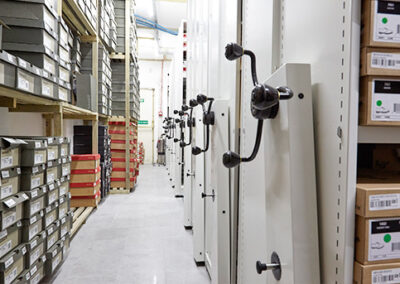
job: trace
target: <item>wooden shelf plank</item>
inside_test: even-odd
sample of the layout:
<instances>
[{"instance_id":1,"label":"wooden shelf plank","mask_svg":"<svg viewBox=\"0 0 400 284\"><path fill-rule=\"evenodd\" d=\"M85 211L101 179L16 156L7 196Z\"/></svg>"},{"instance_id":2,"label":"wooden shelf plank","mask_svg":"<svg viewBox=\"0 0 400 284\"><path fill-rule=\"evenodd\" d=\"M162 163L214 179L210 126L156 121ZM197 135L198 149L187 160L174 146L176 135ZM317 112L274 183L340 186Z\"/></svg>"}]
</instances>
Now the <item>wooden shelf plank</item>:
<instances>
[{"instance_id":1,"label":"wooden shelf plank","mask_svg":"<svg viewBox=\"0 0 400 284\"><path fill-rule=\"evenodd\" d=\"M94 209L94 207L86 207L79 216L77 213L78 217L73 221L73 225L71 231L71 236L73 237L80 227L84 224L91 213ZM75 212L74 215L75 216Z\"/></svg>"}]
</instances>

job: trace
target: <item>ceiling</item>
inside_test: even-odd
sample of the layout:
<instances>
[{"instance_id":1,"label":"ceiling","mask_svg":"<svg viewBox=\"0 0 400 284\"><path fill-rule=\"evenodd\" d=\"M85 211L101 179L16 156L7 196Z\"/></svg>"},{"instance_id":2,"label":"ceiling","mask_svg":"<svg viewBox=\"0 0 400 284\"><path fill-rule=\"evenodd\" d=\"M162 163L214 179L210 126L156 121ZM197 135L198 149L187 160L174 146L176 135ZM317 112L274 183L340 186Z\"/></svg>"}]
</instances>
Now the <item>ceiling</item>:
<instances>
[{"instance_id":1,"label":"ceiling","mask_svg":"<svg viewBox=\"0 0 400 284\"><path fill-rule=\"evenodd\" d=\"M164 27L177 33L183 19L186 19L187 9L187 4L186 0L136 0L136 9L135 13ZM170 57L176 44L176 36L160 31L148 28L145 28L138 25L138 32L139 44L138 48L139 58L159 59L165 56Z\"/></svg>"}]
</instances>

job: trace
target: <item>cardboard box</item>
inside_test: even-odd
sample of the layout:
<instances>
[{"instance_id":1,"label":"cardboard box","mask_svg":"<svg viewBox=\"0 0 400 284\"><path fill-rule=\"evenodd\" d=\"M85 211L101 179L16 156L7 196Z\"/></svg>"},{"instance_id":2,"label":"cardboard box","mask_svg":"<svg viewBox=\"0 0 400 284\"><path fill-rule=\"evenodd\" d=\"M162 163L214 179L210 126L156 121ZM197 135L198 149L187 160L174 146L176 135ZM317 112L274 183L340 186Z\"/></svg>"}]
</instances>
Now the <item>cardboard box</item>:
<instances>
[{"instance_id":1,"label":"cardboard box","mask_svg":"<svg viewBox=\"0 0 400 284\"><path fill-rule=\"evenodd\" d=\"M365 265L369 264L388 263L400 261L400 217L384 218L366 218L356 215L356 222L355 251L355 257L358 262Z\"/></svg>"},{"instance_id":2,"label":"cardboard box","mask_svg":"<svg viewBox=\"0 0 400 284\"><path fill-rule=\"evenodd\" d=\"M400 3L392 1L363 0L362 15L361 45L362 46L387 47L397 47L400 42L399 26L400 22Z\"/></svg>"},{"instance_id":3,"label":"cardboard box","mask_svg":"<svg viewBox=\"0 0 400 284\"><path fill-rule=\"evenodd\" d=\"M362 265L356 261L354 264L354 279L353 284L363 284L384 283L400 283L400 263L377 264L373 265Z\"/></svg>"},{"instance_id":4,"label":"cardboard box","mask_svg":"<svg viewBox=\"0 0 400 284\"><path fill-rule=\"evenodd\" d=\"M101 187L100 180L99 180L95 182L97 183L92 184L92 183L85 185L90 185L88 186L84 186L85 184L75 184L71 183L70 186L71 186L70 190L71 196L88 196L95 195L98 190L100 190L100 185Z\"/></svg>"},{"instance_id":5,"label":"cardboard box","mask_svg":"<svg viewBox=\"0 0 400 284\"><path fill-rule=\"evenodd\" d=\"M70 175L71 171L71 161L70 157L68 158L62 158L61 171L61 175L62 177Z\"/></svg>"},{"instance_id":6,"label":"cardboard box","mask_svg":"<svg viewBox=\"0 0 400 284\"><path fill-rule=\"evenodd\" d=\"M71 157L72 161L71 166L71 172L72 170L89 169L95 169L99 167L100 165L100 155L98 154L86 154L84 155L72 155Z\"/></svg>"},{"instance_id":7,"label":"cardboard box","mask_svg":"<svg viewBox=\"0 0 400 284\"><path fill-rule=\"evenodd\" d=\"M31 218L32 216L40 211L45 208L45 194L46 196L48 190L46 185L40 187L30 191L24 191L24 192L29 198L30 199L26 201L24 205L24 217L27 218Z\"/></svg>"},{"instance_id":8,"label":"cardboard box","mask_svg":"<svg viewBox=\"0 0 400 284\"><path fill-rule=\"evenodd\" d=\"M62 240L64 244L63 251L63 260L65 260L68 254L69 248L70 248L71 232L69 232L60 240Z\"/></svg>"},{"instance_id":9,"label":"cardboard box","mask_svg":"<svg viewBox=\"0 0 400 284\"><path fill-rule=\"evenodd\" d=\"M60 239L67 235L71 230L72 228L72 218L73 220L72 212L68 212L64 217L60 219L61 224L60 229Z\"/></svg>"},{"instance_id":10,"label":"cardboard box","mask_svg":"<svg viewBox=\"0 0 400 284\"><path fill-rule=\"evenodd\" d=\"M111 188L126 188L125 178L113 178L113 177L110 179L111 183ZM137 177L131 177L130 180L130 188L133 188L136 178Z\"/></svg>"},{"instance_id":11,"label":"cardboard box","mask_svg":"<svg viewBox=\"0 0 400 284\"><path fill-rule=\"evenodd\" d=\"M45 231L43 231L35 237L30 241L27 244L27 263L26 268L30 268L37 260L39 260L42 255L44 255L45 251L46 240L47 236Z\"/></svg>"},{"instance_id":12,"label":"cardboard box","mask_svg":"<svg viewBox=\"0 0 400 284\"><path fill-rule=\"evenodd\" d=\"M42 256L41 256L35 264L30 267L30 273L31 277L30 280L30 284L36 284L40 282L45 276L45 267L44 265L46 261L46 256L44 255Z\"/></svg>"},{"instance_id":13,"label":"cardboard box","mask_svg":"<svg viewBox=\"0 0 400 284\"><path fill-rule=\"evenodd\" d=\"M16 248L10 253L6 256L0 259L0 279L1 283L10 283L16 279L23 271L25 267L25 257L27 250L26 245L22 244Z\"/></svg>"},{"instance_id":14,"label":"cardboard box","mask_svg":"<svg viewBox=\"0 0 400 284\"><path fill-rule=\"evenodd\" d=\"M45 205L48 206L56 202L59 198L59 186L60 182L58 180L54 183L49 185L48 188L48 192L46 196L45 194Z\"/></svg>"},{"instance_id":15,"label":"cardboard box","mask_svg":"<svg viewBox=\"0 0 400 284\"><path fill-rule=\"evenodd\" d=\"M43 226L43 219L44 213L45 212L41 211L40 212L35 214L31 218L22 220L22 225L23 223L22 230L22 241L24 242L28 242L31 240L40 233L44 229Z\"/></svg>"},{"instance_id":16,"label":"cardboard box","mask_svg":"<svg viewBox=\"0 0 400 284\"><path fill-rule=\"evenodd\" d=\"M46 275L50 275L53 274L60 265L62 261L62 257L63 241L62 243L61 241L56 243L53 248L49 249L46 253L45 273Z\"/></svg>"},{"instance_id":17,"label":"cardboard box","mask_svg":"<svg viewBox=\"0 0 400 284\"><path fill-rule=\"evenodd\" d=\"M113 168L125 168L126 165L125 158L111 158ZM131 158L130 161L130 166L132 169L135 168L135 159Z\"/></svg>"},{"instance_id":18,"label":"cardboard box","mask_svg":"<svg viewBox=\"0 0 400 284\"><path fill-rule=\"evenodd\" d=\"M97 207L98 203L99 204L101 198L100 194L101 195L100 191L101 190L97 191L95 195L91 196L77 196L79 197L73 196L71 198L71 206L74 207Z\"/></svg>"},{"instance_id":19,"label":"cardboard box","mask_svg":"<svg viewBox=\"0 0 400 284\"><path fill-rule=\"evenodd\" d=\"M0 234L0 259L16 247L21 243L21 231L22 223L19 221L7 229L1 231Z\"/></svg>"},{"instance_id":20,"label":"cardboard box","mask_svg":"<svg viewBox=\"0 0 400 284\"><path fill-rule=\"evenodd\" d=\"M400 183L389 183L383 184L375 183L377 184L372 183L370 184L357 184L356 193L356 214L363 217L385 217L400 216Z\"/></svg>"},{"instance_id":21,"label":"cardboard box","mask_svg":"<svg viewBox=\"0 0 400 284\"><path fill-rule=\"evenodd\" d=\"M46 229L47 237L46 250L50 250L56 243L59 239L59 234L60 222L58 221L56 221Z\"/></svg>"},{"instance_id":22,"label":"cardboard box","mask_svg":"<svg viewBox=\"0 0 400 284\"><path fill-rule=\"evenodd\" d=\"M59 204L60 203L56 202L55 203L45 208L45 212L43 220L43 228L47 228L58 219L58 208Z\"/></svg>"},{"instance_id":23,"label":"cardboard box","mask_svg":"<svg viewBox=\"0 0 400 284\"><path fill-rule=\"evenodd\" d=\"M29 283L30 277L30 273L29 269L25 269L12 283L13 284L24 284L31 283L30 281Z\"/></svg>"},{"instance_id":24,"label":"cardboard box","mask_svg":"<svg viewBox=\"0 0 400 284\"><path fill-rule=\"evenodd\" d=\"M400 82L399 77L380 77L368 76L366 77L362 77L360 83L360 112L359 119L360 125L391 126L400 125Z\"/></svg>"},{"instance_id":25,"label":"cardboard box","mask_svg":"<svg viewBox=\"0 0 400 284\"><path fill-rule=\"evenodd\" d=\"M25 141L18 139L9 138L5 137L0 137L0 170L16 167L20 166L20 147L21 145L26 143Z\"/></svg>"},{"instance_id":26,"label":"cardboard box","mask_svg":"<svg viewBox=\"0 0 400 284\"><path fill-rule=\"evenodd\" d=\"M60 197L68 193L69 191L70 184L69 181L69 176L65 177L63 177L60 179L59 194Z\"/></svg>"},{"instance_id":27,"label":"cardboard box","mask_svg":"<svg viewBox=\"0 0 400 284\"><path fill-rule=\"evenodd\" d=\"M0 202L0 221L1 231L11 226L22 219L23 215L23 208L24 202L28 200L29 198L27 194L23 192L20 192Z\"/></svg>"},{"instance_id":28,"label":"cardboard box","mask_svg":"<svg viewBox=\"0 0 400 284\"><path fill-rule=\"evenodd\" d=\"M60 151L59 155L61 158L65 158L69 156L70 154L70 150L69 143L64 143L60 145Z\"/></svg>"},{"instance_id":29,"label":"cardboard box","mask_svg":"<svg viewBox=\"0 0 400 284\"><path fill-rule=\"evenodd\" d=\"M124 150L126 149L126 145L125 140L111 140L111 149ZM130 150L133 146L133 141L130 141L130 146L129 144Z\"/></svg>"},{"instance_id":30,"label":"cardboard box","mask_svg":"<svg viewBox=\"0 0 400 284\"><path fill-rule=\"evenodd\" d=\"M94 183L101 178L101 170L100 165L95 169L73 170L71 172L71 177L70 182L73 183Z\"/></svg>"},{"instance_id":31,"label":"cardboard box","mask_svg":"<svg viewBox=\"0 0 400 284\"><path fill-rule=\"evenodd\" d=\"M39 165L44 164L47 162L47 141L44 139L25 139L23 140L27 143L22 145L21 146L22 151L21 156L21 166L26 167L31 167Z\"/></svg>"},{"instance_id":32,"label":"cardboard box","mask_svg":"<svg viewBox=\"0 0 400 284\"><path fill-rule=\"evenodd\" d=\"M60 219L67 215L70 209L70 196L68 195L69 196L60 197L59 204L58 214L58 218L60 218Z\"/></svg>"},{"instance_id":33,"label":"cardboard box","mask_svg":"<svg viewBox=\"0 0 400 284\"><path fill-rule=\"evenodd\" d=\"M125 150L113 149L111 149L111 154L112 158L125 158ZM133 150L130 150L130 159L135 158L135 156Z\"/></svg>"},{"instance_id":34,"label":"cardboard box","mask_svg":"<svg viewBox=\"0 0 400 284\"><path fill-rule=\"evenodd\" d=\"M380 76L400 76L400 49L376 48L366 47L361 50L361 64L360 75L363 76L371 75Z\"/></svg>"},{"instance_id":35,"label":"cardboard box","mask_svg":"<svg viewBox=\"0 0 400 284\"><path fill-rule=\"evenodd\" d=\"M11 169L6 169L1 171L0 180L0 200L2 200L18 192L19 192L20 186L20 176L21 172L20 168L9 168Z\"/></svg>"},{"instance_id":36,"label":"cardboard box","mask_svg":"<svg viewBox=\"0 0 400 284\"><path fill-rule=\"evenodd\" d=\"M61 159L59 159L54 161L50 161L47 163L46 176L46 183L49 184L54 183L57 179L61 178Z\"/></svg>"},{"instance_id":37,"label":"cardboard box","mask_svg":"<svg viewBox=\"0 0 400 284\"><path fill-rule=\"evenodd\" d=\"M31 167L26 167L22 168L21 179L21 190L24 191L31 190L40 186L44 185L45 181L45 172L46 166L44 163L43 165Z\"/></svg>"}]
</instances>

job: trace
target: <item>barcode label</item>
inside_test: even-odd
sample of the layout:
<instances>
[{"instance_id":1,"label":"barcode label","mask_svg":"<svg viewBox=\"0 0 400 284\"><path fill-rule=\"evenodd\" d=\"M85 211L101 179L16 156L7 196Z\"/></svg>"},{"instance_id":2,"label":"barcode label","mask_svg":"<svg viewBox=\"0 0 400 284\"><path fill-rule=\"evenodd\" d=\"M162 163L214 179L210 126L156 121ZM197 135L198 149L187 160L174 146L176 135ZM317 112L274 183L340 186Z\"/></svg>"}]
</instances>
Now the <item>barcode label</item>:
<instances>
[{"instance_id":1,"label":"barcode label","mask_svg":"<svg viewBox=\"0 0 400 284\"><path fill-rule=\"evenodd\" d=\"M39 246L30 257L30 263L32 264L40 257L40 253L41 253Z\"/></svg>"},{"instance_id":2,"label":"barcode label","mask_svg":"<svg viewBox=\"0 0 400 284\"><path fill-rule=\"evenodd\" d=\"M15 267L5 278L5 284L10 284L17 276L17 268L19 267Z\"/></svg>"},{"instance_id":3,"label":"barcode label","mask_svg":"<svg viewBox=\"0 0 400 284\"><path fill-rule=\"evenodd\" d=\"M5 157L1 158L1 168L11 167L13 164L13 157L11 156L7 156L9 157Z\"/></svg>"},{"instance_id":4,"label":"barcode label","mask_svg":"<svg viewBox=\"0 0 400 284\"><path fill-rule=\"evenodd\" d=\"M33 178L31 181L31 187L32 189L37 187L40 186L40 182L41 178L39 177L35 177L37 178Z\"/></svg>"},{"instance_id":5,"label":"barcode label","mask_svg":"<svg viewBox=\"0 0 400 284\"><path fill-rule=\"evenodd\" d=\"M48 160L52 160L56 159L56 154L54 150L48 150Z\"/></svg>"},{"instance_id":6,"label":"barcode label","mask_svg":"<svg viewBox=\"0 0 400 284\"><path fill-rule=\"evenodd\" d=\"M48 248L51 248L54 244L56 241L56 236L54 235L49 239L48 244Z\"/></svg>"},{"instance_id":7,"label":"barcode label","mask_svg":"<svg viewBox=\"0 0 400 284\"><path fill-rule=\"evenodd\" d=\"M12 191L12 185L10 185L3 187L1 190L1 199L11 196L13 192Z\"/></svg>"},{"instance_id":8,"label":"barcode label","mask_svg":"<svg viewBox=\"0 0 400 284\"><path fill-rule=\"evenodd\" d=\"M381 194L379 195L370 195L369 198L369 211L386 210L396 209L400 208L400 194ZM400 104L399 106L399 111L400 109Z\"/></svg>"},{"instance_id":9,"label":"barcode label","mask_svg":"<svg viewBox=\"0 0 400 284\"><path fill-rule=\"evenodd\" d=\"M33 238L35 236L36 236L39 231L39 224L37 224L34 226L29 231L29 240Z\"/></svg>"},{"instance_id":10,"label":"barcode label","mask_svg":"<svg viewBox=\"0 0 400 284\"><path fill-rule=\"evenodd\" d=\"M400 269L386 269L384 270L378 270L372 271L371 277L372 281L371 282L376 284L377 283L381 283L390 284L399 283L400 281Z\"/></svg>"},{"instance_id":11,"label":"barcode label","mask_svg":"<svg viewBox=\"0 0 400 284\"><path fill-rule=\"evenodd\" d=\"M46 227L48 226L55 221L55 216L53 215L49 215L51 216L46 217L46 222L45 220L46 226Z\"/></svg>"},{"instance_id":12,"label":"barcode label","mask_svg":"<svg viewBox=\"0 0 400 284\"><path fill-rule=\"evenodd\" d=\"M4 229L10 226L16 222L16 212L12 212L12 213L3 219L3 222L2 229Z\"/></svg>"},{"instance_id":13,"label":"barcode label","mask_svg":"<svg viewBox=\"0 0 400 284\"><path fill-rule=\"evenodd\" d=\"M9 240L7 242L0 246L0 257L2 257L9 252L12 248L12 242L13 241Z\"/></svg>"},{"instance_id":14,"label":"barcode label","mask_svg":"<svg viewBox=\"0 0 400 284\"><path fill-rule=\"evenodd\" d=\"M35 154L34 159L34 163L37 164L42 163L44 162L44 158L43 154Z\"/></svg>"},{"instance_id":15,"label":"barcode label","mask_svg":"<svg viewBox=\"0 0 400 284\"><path fill-rule=\"evenodd\" d=\"M41 209L41 200L39 200L33 203L31 203L30 214L31 215L35 214L37 212Z\"/></svg>"}]
</instances>

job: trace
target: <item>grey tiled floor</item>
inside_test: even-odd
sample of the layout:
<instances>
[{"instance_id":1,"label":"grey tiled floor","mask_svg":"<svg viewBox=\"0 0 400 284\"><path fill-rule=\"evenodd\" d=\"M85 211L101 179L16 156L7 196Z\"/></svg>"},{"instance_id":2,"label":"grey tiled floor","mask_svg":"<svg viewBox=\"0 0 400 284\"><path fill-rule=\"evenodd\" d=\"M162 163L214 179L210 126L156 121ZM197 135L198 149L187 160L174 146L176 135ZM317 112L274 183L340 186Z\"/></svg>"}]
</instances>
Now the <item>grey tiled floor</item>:
<instances>
[{"instance_id":1,"label":"grey tiled floor","mask_svg":"<svg viewBox=\"0 0 400 284\"><path fill-rule=\"evenodd\" d=\"M210 283L209 277L205 268L196 266L192 256L192 233L183 228L183 199L175 199L167 178L167 173L164 167L156 167L145 165L141 167L138 183L134 192L128 195L110 195L89 218L72 241L69 256L51 282L58 284L119 283L150 284L206 284Z\"/></svg>"}]
</instances>

